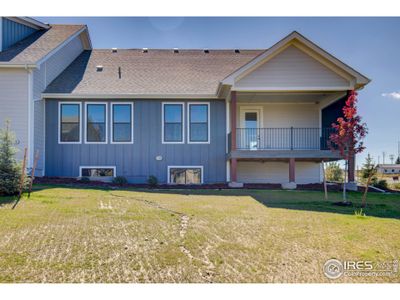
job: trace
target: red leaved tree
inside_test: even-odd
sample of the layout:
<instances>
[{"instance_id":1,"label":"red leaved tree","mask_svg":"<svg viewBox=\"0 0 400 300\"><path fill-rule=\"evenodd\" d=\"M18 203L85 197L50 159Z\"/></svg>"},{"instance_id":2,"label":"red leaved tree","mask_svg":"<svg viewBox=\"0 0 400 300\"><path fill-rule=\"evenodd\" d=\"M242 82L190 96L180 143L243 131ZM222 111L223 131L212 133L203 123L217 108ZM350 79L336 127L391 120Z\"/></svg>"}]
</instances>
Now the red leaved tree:
<instances>
[{"instance_id":1,"label":"red leaved tree","mask_svg":"<svg viewBox=\"0 0 400 300\"><path fill-rule=\"evenodd\" d=\"M328 143L329 146L332 151L338 151L340 155L346 162L346 174L349 160L354 160L356 154L361 152L365 149L363 141L368 131L366 123L362 123L361 118L358 114L357 109L357 94L353 89L349 94L347 99L343 108L343 117L339 117L336 123L332 123L332 127L336 130L330 136ZM345 185L346 179L345 179L343 191L343 196L345 202L346 200L346 190Z\"/></svg>"}]
</instances>

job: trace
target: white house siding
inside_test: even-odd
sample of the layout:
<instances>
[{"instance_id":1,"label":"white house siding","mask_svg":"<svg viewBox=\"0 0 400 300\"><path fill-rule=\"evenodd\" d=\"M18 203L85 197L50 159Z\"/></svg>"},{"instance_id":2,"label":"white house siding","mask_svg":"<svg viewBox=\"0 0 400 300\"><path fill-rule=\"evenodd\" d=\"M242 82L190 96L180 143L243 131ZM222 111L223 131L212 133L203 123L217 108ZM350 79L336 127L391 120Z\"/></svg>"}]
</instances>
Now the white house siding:
<instances>
[{"instance_id":1,"label":"white house siding","mask_svg":"<svg viewBox=\"0 0 400 300\"><path fill-rule=\"evenodd\" d=\"M39 159L37 169L37 175L43 175L45 160L44 162L45 152L45 121L44 100L41 100L41 94L45 89L68 65L72 63L75 59L83 50L83 45L80 37L77 36L47 60L42 63L39 68L34 71L33 78L34 112L34 152L39 151Z\"/></svg>"},{"instance_id":2,"label":"white house siding","mask_svg":"<svg viewBox=\"0 0 400 300\"><path fill-rule=\"evenodd\" d=\"M237 165L237 172L238 182L247 183L276 183L280 184L289 182L289 166L288 162L261 162L239 161ZM302 184L317 183L321 182L320 167L320 163L310 162L296 162L295 175L297 185L298 184Z\"/></svg>"},{"instance_id":3,"label":"white house siding","mask_svg":"<svg viewBox=\"0 0 400 300\"><path fill-rule=\"evenodd\" d=\"M249 74L235 83L235 87L240 88L288 88L292 89L302 87L349 87L349 81L340 76L310 56L294 46L290 46L265 63L260 66Z\"/></svg>"},{"instance_id":4,"label":"white house siding","mask_svg":"<svg viewBox=\"0 0 400 300\"><path fill-rule=\"evenodd\" d=\"M15 132L17 140L19 141L18 147L21 151L17 155L18 159L23 157L23 148L28 146L28 72L24 69L8 69L2 68L0 71L0 127L3 128L7 118L11 121L11 129Z\"/></svg>"}]
</instances>

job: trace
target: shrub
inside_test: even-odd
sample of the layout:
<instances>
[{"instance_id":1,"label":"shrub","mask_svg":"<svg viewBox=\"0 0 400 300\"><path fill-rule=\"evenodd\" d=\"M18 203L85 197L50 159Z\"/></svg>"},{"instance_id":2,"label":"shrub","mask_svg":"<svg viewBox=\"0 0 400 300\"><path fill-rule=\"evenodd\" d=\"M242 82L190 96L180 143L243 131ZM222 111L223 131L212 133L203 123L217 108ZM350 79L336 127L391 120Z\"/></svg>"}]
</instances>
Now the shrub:
<instances>
[{"instance_id":1,"label":"shrub","mask_svg":"<svg viewBox=\"0 0 400 300\"><path fill-rule=\"evenodd\" d=\"M128 182L126 178L122 176L115 176L117 177L113 178L112 182L115 184L122 185L127 184Z\"/></svg>"},{"instance_id":2,"label":"shrub","mask_svg":"<svg viewBox=\"0 0 400 300\"><path fill-rule=\"evenodd\" d=\"M400 190L400 183L394 183L393 185L392 183L392 188L396 190Z\"/></svg>"},{"instance_id":3,"label":"shrub","mask_svg":"<svg viewBox=\"0 0 400 300\"><path fill-rule=\"evenodd\" d=\"M378 181L374 184L375 187L385 190L389 189L388 188L388 184L386 180L383 179Z\"/></svg>"},{"instance_id":4,"label":"shrub","mask_svg":"<svg viewBox=\"0 0 400 300\"><path fill-rule=\"evenodd\" d=\"M15 134L10 130L10 124L7 120L5 129L0 129L0 195L14 195L18 194L19 190L20 180L22 172L21 164L16 162L15 155L18 151L15 146L16 142ZM26 180L23 188L25 188L28 183L29 185L29 180L30 179Z\"/></svg>"},{"instance_id":5,"label":"shrub","mask_svg":"<svg viewBox=\"0 0 400 300\"><path fill-rule=\"evenodd\" d=\"M90 182L90 178L88 177L81 177L79 180L79 182L86 183Z\"/></svg>"},{"instance_id":6,"label":"shrub","mask_svg":"<svg viewBox=\"0 0 400 300\"><path fill-rule=\"evenodd\" d=\"M156 187L158 184L158 180L156 176L150 175L147 181L151 188L152 187Z\"/></svg>"}]
</instances>

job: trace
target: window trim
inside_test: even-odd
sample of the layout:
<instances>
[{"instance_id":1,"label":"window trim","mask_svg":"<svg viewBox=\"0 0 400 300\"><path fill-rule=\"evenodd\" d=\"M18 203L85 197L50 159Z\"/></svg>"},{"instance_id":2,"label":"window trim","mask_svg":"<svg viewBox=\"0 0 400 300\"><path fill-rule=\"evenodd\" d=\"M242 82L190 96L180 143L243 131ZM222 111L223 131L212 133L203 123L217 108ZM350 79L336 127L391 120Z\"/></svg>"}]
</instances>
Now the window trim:
<instances>
[{"instance_id":1,"label":"window trim","mask_svg":"<svg viewBox=\"0 0 400 300\"><path fill-rule=\"evenodd\" d=\"M162 144L184 144L185 142L185 103L183 102L162 102L161 120L162 124L161 140ZM164 138L164 106L170 104L181 105L182 107L182 141L176 142L178 141L165 141Z\"/></svg>"},{"instance_id":2,"label":"window trim","mask_svg":"<svg viewBox=\"0 0 400 300\"><path fill-rule=\"evenodd\" d=\"M202 184L204 184L204 169L203 165L174 165L172 166L168 166L167 169L167 184L174 185L178 185L175 183L171 183L170 178L170 169L176 168L179 169L192 169L199 168L201 171L201 181L200 185ZM197 184L195 185L199 185L200 184Z\"/></svg>"},{"instance_id":3,"label":"window trim","mask_svg":"<svg viewBox=\"0 0 400 300\"><path fill-rule=\"evenodd\" d=\"M83 177L82 174L82 169L86 168L97 169L113 169L113 175L112 177L116 177L116 166L88 166L84 165L86 166L79 166L79 176L80 178ZM96 178L103 177L109 177L111 176L93 176L96 177ZM91 177L93 177L92 176L88 176Z\"/></svg>"},{"instance_id":4,"label":"window trim","mask_svg":"<svg viewBox=\"0 0 400 300\"><path fill-rule=\"evenodd\" d=\"M108 102L85 102L85 117L84 128L85 144L108 144ZM87 110L88 105L93 105L100 104L105 105L105 141L103 142L88 142L87 139L87 116L88 108Z\"/></svg>"},{"instance_id":5,"label":"window trim","mask_svg":"<svg viewBox=\"0 0 400 300\"><path fill-rule=\"evenodd\" d=\"M211 137L210 136L210 131L211 125L210 127L211 122L210 117L210 102L202 102L199 101L195 102L188 102L187 107L187 116L188 120L187 124L188 140L188 144L210 144ZM191 141L190 138L190 127L191 123L190 116L190 106L193 105L200 105L198 104L207 105L207 127L208 137L207 141Z\"/></svg>"},{"instance_id":6,"label":"window trim","mask_svg":"<svg viewBox=\"0 0 400 300\"><path fill-rule=\"evenodd\" d=\"M111 102L111 107L110 111L111 115L110 118L111 120L110 125L111 137L110 143L113 144L133 144L134 142L134 102ZM131 140L126 142L115 142L113 141L114 135L114 128L113 117L114 119L113 109L114 105L130 105L131 107Z\"/></svg>"},{"instance_id":7,"label":"window trim","mask_svg":"<svg viewBox=\"0 0 400 300\"><path fill-rule=\"evenodd\" d=\"M82 125L83 121L82 114L82 103L77 101L62 101L58 102L58 144L81 144L82 142ZM79 105L79 141L74 142L62 141L61 140L61 105L63 105L64 104L70 104Z\"/></svg>"}]
</instances>

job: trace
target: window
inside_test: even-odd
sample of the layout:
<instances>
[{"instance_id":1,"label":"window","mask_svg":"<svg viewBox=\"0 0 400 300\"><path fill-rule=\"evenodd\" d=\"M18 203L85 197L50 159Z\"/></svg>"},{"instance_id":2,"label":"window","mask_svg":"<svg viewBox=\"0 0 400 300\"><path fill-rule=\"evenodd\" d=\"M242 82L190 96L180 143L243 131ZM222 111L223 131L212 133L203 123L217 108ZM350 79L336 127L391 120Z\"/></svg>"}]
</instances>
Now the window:
<instances>
[{"instance_id":1,"label":"window","mask_svg":"<svg viewBox=\"0 0 400 300\"><path fill-rule=\"evenodd\" d=\"M189 124L188 128L189 138L189 143L209 143L210 128L209 123L209 103L189 103L188 106Z\"/></svg>"},{"instance_id":2,"label":"window","mask_svg":"<svg viewBox=\"0 0 400 300\"><path fill-rule=\"evenodd\" d=\"M107 107L106 103L86 103L86 143L107 143L107 125L106 127L107 121Z\"/></svg>"},{"instance_id":3,"label":"window","mask_svg":"<svg viewBox=\"0 0 400 300\"><path fill-rule=\"evenodd\" d=\"M115 177L116 171L116 167L109 167L83 166L85 167L80 167L80 177Z\"/></svg>"},{"instance_id":4,"label":"window","mask_svg":"<svg viewBox=\"0 0 400 300\"><path fill-rule=\"evenodd\" d=\"M65 102L59 102L59 143L81 143L81 103Z\"/></svg>"},{"instance_id":5,"label":"window","mask_svg":"<svg viewBox=\"0 0 400 300\"><path fill-rule=\"evenodd\" d=\"M183 103L163 103L162 110L162 143L184 143L183 136L183 121L184 123Z\"/></svg>"},{"instance_id":6,"label":"window","mask_svg":"<svg viewBox=\"0 0 400 300\"><path fill-rule=\"evenodd\" d=\"M203 167L201 166L169 166L168 169L168 183L175 184L202 184L203 182Z\"/></svg>"},{"instance_id":7,"label":"window","mask_svg":"<svg viewBox=\"0 0 400 300\"><path fill-rule=\"evenodd\" d=\"M133 143L133 103L112 103L112 126L111 130L112 138L111 143Z\"/></svg>"}]
</instances>

